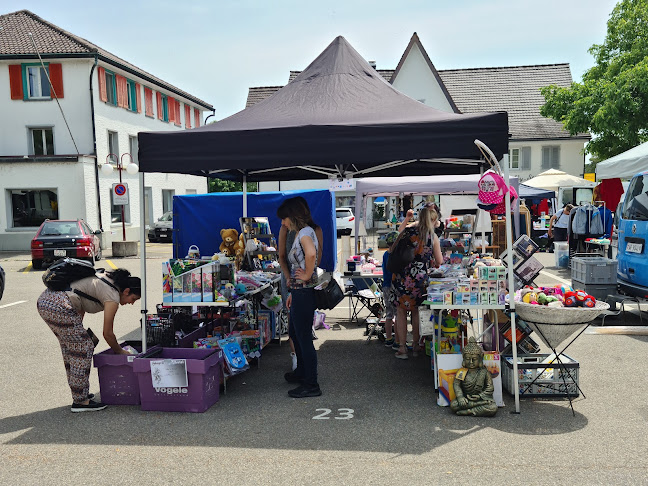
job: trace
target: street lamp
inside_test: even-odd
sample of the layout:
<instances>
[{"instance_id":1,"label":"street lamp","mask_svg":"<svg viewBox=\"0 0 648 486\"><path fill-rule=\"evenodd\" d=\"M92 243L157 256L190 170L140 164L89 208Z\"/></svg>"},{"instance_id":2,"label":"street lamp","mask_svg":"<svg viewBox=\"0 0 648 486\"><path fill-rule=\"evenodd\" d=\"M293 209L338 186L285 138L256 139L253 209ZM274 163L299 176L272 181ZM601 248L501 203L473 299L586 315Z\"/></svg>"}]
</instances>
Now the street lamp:
<instances>
[{"instance_id":1,"label":"street lamp","mask_svg":"<svg viewBox=\"0 0 648 486\"><path fill-rule=\"evenodd\" d=\"M106 158L106 163L103 164L101 170L104 175L110 175L113 171L113 167L110 161L111 156L116 162L116 168L119 172L119 181L122 185L122 171L124 170L131 175L138 174L139 168L133 161L131 153L123 153L120 159L114 154L108 154ZM121 216L123 235L123 241L126 241L124 210L124 205L121 205ZM123 160L124 155L130 157L130 162L124 169Z\"/></svg>"}]
</instances>

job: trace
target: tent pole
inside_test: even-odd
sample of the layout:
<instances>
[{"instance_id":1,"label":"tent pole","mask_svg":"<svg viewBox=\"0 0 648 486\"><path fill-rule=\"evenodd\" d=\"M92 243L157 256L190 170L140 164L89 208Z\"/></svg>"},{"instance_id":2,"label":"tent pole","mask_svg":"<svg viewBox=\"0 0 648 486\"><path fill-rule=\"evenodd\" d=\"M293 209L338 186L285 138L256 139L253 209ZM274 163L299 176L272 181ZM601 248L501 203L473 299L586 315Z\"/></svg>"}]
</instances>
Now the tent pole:
<instances>
[{"instance_id":1,"label":"tent pole","mask_svg":"<svg viewBox=\"0 0 648 486\"><path fill-rule=\"evenodd\" d=\"M242 209L243 213L243 217L247 217L247 175L245 172L243 175L242 192L243 190L243 207Z\"/></svg>"},{"instance_id":2,"label":"tent pole","mask_svg":"<svg viewBox=\"0 0 648 486\"><path fill-rule=\"evenodd\" d=\"M140 212L140 243L141 285L141 325L142 347L142 352L146 352L146 344L147 340L146 331L147 298L146 287L146 237L145 204L145 191L144 172L139 172Z\"/></svg>"},{"instance_id":3,"label":"tent pole","mask_svg":"<svg viewBox=\"0 0 648 486\"><path fill-rule=\"evenodd\" d=\"M512 232L513 226L511 220L511 202L508 193L505 198L505 210L506 217L505 221L506 229L507 253L508 282L509 286L509 303L511 312L510 316L511 322L511 333L512 331L511 341L513 360L513 371L515 406L515 413L520 414L520 403L518 377L517 342L516 325L515 300L515 292L513 270L513 245ZM509 157L507 153L503 157L502 162L506 184L510 187L509 169Z\"/></svg>"}]
</instances>

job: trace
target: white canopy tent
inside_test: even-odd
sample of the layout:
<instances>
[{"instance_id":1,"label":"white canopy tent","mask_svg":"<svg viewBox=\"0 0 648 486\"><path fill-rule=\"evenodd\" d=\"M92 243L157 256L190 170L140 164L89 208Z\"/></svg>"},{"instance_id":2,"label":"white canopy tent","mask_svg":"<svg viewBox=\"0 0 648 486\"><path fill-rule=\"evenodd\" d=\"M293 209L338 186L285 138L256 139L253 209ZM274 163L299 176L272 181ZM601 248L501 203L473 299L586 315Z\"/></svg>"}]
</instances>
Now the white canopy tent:
<instances>
[{"instance_id":1,"label":"white canopy tent","mask_svg":"<svg viewBox=\"0 0 648 486\"><path fill-rule=\"evenodd\" d=\"M620 154L598 163L596 167L596 176L598 180L617 178L624 179L629 179L641 172L648 171L648 141Z\"/></svg>"},{"instance_id":2,"label":"white canopy tent","mask_svg":"<svg viewBox=\"0 0 648 486\"><path fill-rule=\"evenodd\" d=\"M559 187L570 187L574 186L581 187L596 187L596 183L579 177L573 176L563 171L555 169L549 169L535 177L524 182L525 185L537 188L544 189L558 193Z\"/></svg>"},{"instance_id":3,"label":"white canopy tent","mask_svg":"<svg viewBox=\"0 0 648 486\"><path fill-rule=\"evenodd\" d=\"M469 175L447 175L420 177L380 177L359 179L356 183L356 196L355 201L356 207L355 232L356 236L355 247L358 248L358 238L360 221L359 215L365 214L367 197L380 197L397 196L401 194L412 195L443 195L478 194L478 182L481 176L477 174ZM515 211L516 235L519 235L519 205L515 204ZM519 186L518 178L510 178L510 183L518 192Z\"/></svg>"}]
</instances>

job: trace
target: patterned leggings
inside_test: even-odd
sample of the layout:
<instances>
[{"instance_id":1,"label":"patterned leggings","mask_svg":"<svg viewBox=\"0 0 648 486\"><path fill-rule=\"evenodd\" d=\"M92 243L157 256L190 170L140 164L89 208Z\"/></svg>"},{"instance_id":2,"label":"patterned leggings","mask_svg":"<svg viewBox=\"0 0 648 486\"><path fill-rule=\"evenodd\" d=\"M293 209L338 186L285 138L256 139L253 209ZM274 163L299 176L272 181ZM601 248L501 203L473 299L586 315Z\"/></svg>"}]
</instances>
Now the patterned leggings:
<instances>
[{"instance_id":1,"label":"patterned leggings","mask_svg":"<svg viewBox=\"0 0 648 486\"><path fill-rule=\"evenodd\" d=\"M58 339L61 349L69 386L71 390L74 404L86 401L89 391L89 380L92 358L94 351L94 345L87 332L82 325L82 319L78 312L73 308L66 292L58 292L45 290L38 299L37 306L40 315Z\"/></svg>"}]
</instances>

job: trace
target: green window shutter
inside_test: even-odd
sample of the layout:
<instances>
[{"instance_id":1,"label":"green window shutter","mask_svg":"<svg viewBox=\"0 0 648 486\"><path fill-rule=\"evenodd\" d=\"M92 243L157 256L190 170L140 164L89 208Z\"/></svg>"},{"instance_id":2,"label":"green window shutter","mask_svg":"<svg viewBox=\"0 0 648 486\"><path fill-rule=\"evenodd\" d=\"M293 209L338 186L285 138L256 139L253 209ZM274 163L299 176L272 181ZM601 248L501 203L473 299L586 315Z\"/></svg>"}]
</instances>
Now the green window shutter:
<instances>
[{"instance_id":1,"label":"green window shutter","mask_svg":"<svg viewBox=\"0 0 648 486\"><path fill-rule=\"evenodd\" d=\"M522 147L521 150L521 158L520 169L523 170L531 170L531 147Z\"/></svg>"}]
</instances>

